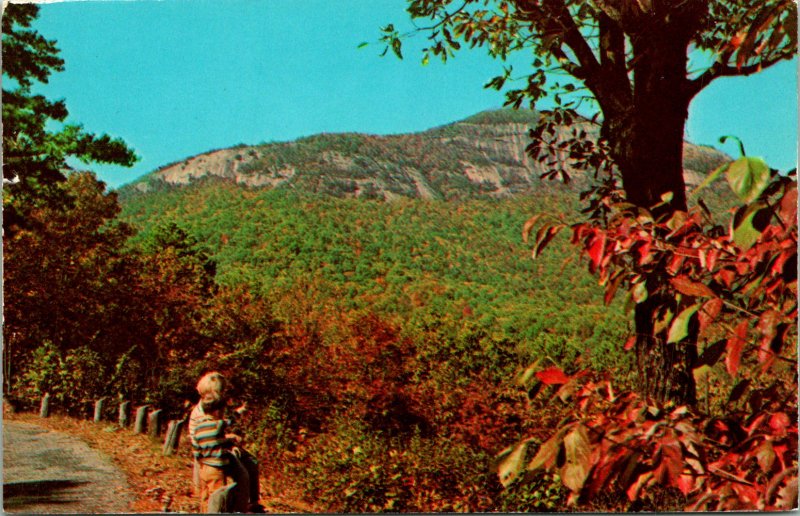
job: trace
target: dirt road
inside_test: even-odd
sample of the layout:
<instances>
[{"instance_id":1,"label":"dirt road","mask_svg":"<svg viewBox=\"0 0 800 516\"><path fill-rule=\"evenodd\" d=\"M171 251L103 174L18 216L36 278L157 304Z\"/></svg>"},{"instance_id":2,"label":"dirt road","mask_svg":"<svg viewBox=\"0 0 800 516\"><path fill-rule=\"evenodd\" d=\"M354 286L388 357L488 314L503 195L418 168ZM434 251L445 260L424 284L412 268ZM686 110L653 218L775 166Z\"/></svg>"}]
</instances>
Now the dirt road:
<instances>
[{"instance_id":1,"label":"dirt road","mask_svg":"<svg viewBox=\"0 0 800 516\"><path fill-rule=\"evenodd\" d=\"M103 513L128 512L131 501L124 475L113 466L109 460L75 437L53 431L28 423L5 420L3 424L3 507L6 512L45 513Z\"/></svg>"}]
</instances>

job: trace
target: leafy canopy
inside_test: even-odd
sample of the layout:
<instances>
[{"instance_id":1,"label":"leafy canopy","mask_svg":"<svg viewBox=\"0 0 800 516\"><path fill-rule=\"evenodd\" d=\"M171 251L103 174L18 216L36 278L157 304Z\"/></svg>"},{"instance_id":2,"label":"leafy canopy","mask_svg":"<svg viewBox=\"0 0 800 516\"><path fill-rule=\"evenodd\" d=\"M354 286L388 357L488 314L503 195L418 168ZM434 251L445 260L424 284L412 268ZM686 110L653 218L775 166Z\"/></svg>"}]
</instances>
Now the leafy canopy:
<instances>
[{"instance_id":1,"label":"leafy canopy","mask_svg":"<svg viewBox=\"0 0 800 516\"><path fill-rule=\"evenodd\" d=\"M75 158L86 163L96 162L132 166L138 158L120 139L85 132L80 125L63 124L69 113L63 100L53 101L33 92L34 83L47 83L51 73L64 70L64 61L59 56L55 41L48 40L30 27L40 11L37 5L10 3L4 10L2 21L2 53L4 85L2 91L3 147L4 209L4 228L9 235L25 224L33 207L48 203L67 204L63 189L56 188L57 184L64 181L66 172L70 169L67 159Z\"/></svg>"}]
</instances>

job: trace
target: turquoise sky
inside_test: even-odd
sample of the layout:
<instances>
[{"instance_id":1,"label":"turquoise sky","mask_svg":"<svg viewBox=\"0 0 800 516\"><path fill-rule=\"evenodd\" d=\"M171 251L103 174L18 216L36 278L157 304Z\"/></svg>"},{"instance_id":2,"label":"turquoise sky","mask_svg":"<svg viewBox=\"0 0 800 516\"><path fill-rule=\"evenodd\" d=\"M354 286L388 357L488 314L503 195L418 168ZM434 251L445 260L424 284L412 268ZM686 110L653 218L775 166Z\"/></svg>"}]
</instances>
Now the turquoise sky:
<instances>
[{"instance_id":1,"label":"turquoise sky","mask_svg":"<svg viewBox=\"0 0 800 516\"><path fill-rule=\"evenodd\" d=\"M382 49L377 43L357 50L361 41L376 41L381 25L409 26L404 0L169 0L153 1L66 2L43 5L35 27L47 38L57 39L67 70L54 76L42 92L53 98L65 98L73 121L94 132L104 132L124 138L142 158L133 169L94 167L101 178L114 188L167 163L213 149L235 145L288 140L315 133L350 131L384 134L423 130L503 105L502 94L482 89L482 85L501 70L501 64L486 57L482 51L462 52L445 65L433 60L424 68L412 47L421 48L423 41L412 42L404 61L378 55ZM797 61L784 63L753 77L717 80L694 100L685 136L696 143L718 146L718 136L732 134L741 137L749 154L762 156L774 167L786 169L795 167L797 143ZM721 148L736 156L735 143Z\"/></svg>"}]
</instances>

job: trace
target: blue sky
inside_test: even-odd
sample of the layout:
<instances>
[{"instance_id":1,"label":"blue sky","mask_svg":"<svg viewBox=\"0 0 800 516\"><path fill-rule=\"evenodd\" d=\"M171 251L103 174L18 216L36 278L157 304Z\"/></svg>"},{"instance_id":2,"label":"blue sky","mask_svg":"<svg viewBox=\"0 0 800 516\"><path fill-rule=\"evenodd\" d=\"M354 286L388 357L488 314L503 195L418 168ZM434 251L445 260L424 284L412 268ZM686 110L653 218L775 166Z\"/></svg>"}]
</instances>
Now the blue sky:
<instances>
[{"instance_id":1,"label":"blue sky","mask_svg":"<svg viewBox=\"0 0 800 516\"><path fill-rule=\"evenodd\" d=\"M133 168L91 167L113 188L161 166L208 150L236 145L288 140L315 133L351 131L385 134L424 130L502 105L503 95L481 88L502 66L480 51L462 52L445 65L433 59L424 67L413 47L421 48L423 41L411 41L404 60L380 56L379 28L389 22L408 27L405 0L167 0L149 1L64 2L43 5L35 28L50 39L56 39L67 67L40 90L52 98L66 98L72 122L82 123L87 130L122 137L142 158ZM732 134L742 138L749 154L763 156L772 166L784 169L795 167L797 143L797 61L784 63L753 77L720 79L702 92L692 104L686 137L693 142L718 146L718 136ZM720 148L736 156L737 145L728 144ZM362 41L374 42L363 49L356 48Z\"/></svg>"}]
</instances>

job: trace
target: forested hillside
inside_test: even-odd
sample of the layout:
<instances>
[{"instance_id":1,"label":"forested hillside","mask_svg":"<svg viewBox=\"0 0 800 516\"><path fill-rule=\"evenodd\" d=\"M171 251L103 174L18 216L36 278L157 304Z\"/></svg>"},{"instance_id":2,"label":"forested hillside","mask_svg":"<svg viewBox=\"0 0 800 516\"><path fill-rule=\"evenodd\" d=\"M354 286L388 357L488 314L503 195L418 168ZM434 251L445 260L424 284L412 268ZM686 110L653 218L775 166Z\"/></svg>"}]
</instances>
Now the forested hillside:
<instances>
[{"instance_id":1,"label":"forested hillside","mask_svg":"<svg viewBox=\"0 0 800 516\"><path fill-rule=\"evenodd\" d=\"M141 230L134 242L145 240L154 226L174 222L202 242L217 265L217 282L229 286L242 285L274 302L276 312L288 318L302 317L292 311L296 292L313 293L319 310L372 311L410 332L431 323L444 324L457 333L469 328L482 331L483 347L497 346L523 364L530 358L546 355L559 362L569 363L579 354L588 351L605 365L612 359L603 349L626 332L618 305L608 313L593 281L563 240L556 251L534 264L520 234L525 220L535 213L558 213L575 205L575 195L559 185L542 185L541 195L534 199L480 200L452 203L437 201L405 200L390 203L293 194L285 191L254 190L232 185L206 185L134 198L124 204L123 218Z\"/></svg>"}]
</instances>

